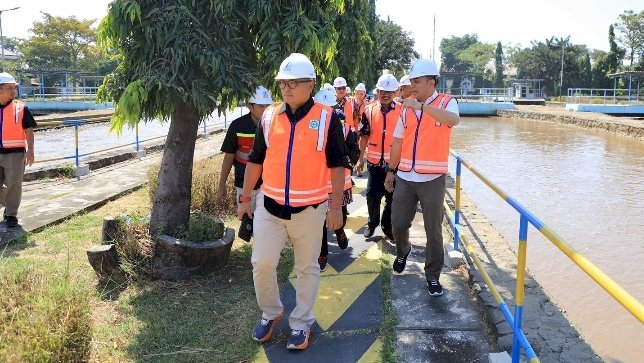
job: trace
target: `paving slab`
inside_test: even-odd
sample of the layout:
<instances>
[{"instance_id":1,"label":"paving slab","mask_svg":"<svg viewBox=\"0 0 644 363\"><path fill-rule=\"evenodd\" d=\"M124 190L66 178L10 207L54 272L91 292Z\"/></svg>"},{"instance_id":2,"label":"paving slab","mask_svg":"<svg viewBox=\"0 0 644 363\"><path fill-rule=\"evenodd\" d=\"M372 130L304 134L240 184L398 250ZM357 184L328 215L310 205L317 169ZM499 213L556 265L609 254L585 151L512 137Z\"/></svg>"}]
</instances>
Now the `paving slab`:
<instances>
[{"instance_id":1,"label":"paving slab","mask_svg":"<svg viewBox=\"0 0 644 363\"><path fill-rule=\"evenodd\" d=\"M483 332L479 330L471 331L436 331L414 330L406 330L397 332L396 350L399 356L398 363L479 363L488 362L488 339Z\"/></svg>"},{"instance_id":2,"label":"paving slab","mask_svg":"<svg viewBox=\"0 0 644 363\"><path fill-rule=\"evenodd\" d=\"M454 272L442 273L440 280L444 290L444 294L436 298L429 295L424 275L401 275L392 277L392 292L394 296L405 296L405 299L395 299L393 304L399 320L398 329L454 330L459 331L475 330L484 328L476 303L463 279Z\"/></svg>"}]
</instances>

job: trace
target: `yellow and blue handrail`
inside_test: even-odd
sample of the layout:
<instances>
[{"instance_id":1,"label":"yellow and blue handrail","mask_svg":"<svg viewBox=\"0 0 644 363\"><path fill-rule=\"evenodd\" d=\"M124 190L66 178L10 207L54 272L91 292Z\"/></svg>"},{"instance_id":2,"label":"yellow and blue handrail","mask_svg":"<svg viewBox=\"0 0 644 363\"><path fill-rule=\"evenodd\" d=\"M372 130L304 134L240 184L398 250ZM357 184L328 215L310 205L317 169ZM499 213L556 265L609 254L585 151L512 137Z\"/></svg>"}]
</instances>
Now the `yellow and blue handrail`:
<instances>
[{"instance_id":1,"label":"yellow and blue handrail","mask_svg":"<svg viewBox=\"0 0 644 363\"><path fill-rule=\"evenodd\" d=\"M525 275L527 255L527 240L528 224L530 223L556 246L641 322L644 323L644 306L630 294L591 262L573 248L526 208L483 175L478 170L468 163L456 151L449 149L456 160L455 210L453 216L449 207L445 205L447 213L454 227L454 249L459 250L459 242L463 242L467 251L472 258L478 270L481 274L512 330L514 335L512 353L512 362L519 362L520 356L520 348L524 349L530 362L538 362L536 355L525 336L521 328L525 295ZM459 223L461 212L460 204L461 200L461 178L462 166L464 166L511 206L520 213L518 255L515 306L515 312L513 316L498 292L494 284L478 259L461 230Z\"/></svg>"}]
</instances>

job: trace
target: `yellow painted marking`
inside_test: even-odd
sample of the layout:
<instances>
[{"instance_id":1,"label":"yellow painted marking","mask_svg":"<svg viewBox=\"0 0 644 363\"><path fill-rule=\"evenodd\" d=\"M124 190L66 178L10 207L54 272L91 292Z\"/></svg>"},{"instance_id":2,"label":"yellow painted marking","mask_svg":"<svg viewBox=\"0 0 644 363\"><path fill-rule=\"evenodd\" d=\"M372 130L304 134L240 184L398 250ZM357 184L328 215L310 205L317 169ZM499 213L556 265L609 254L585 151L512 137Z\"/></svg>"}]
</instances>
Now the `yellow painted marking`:
<instances>
[{"instance_id":1,"label":"yellow painted marking","mask_svg":"<svg viewBox=\"0 0 644 363\"><path fill-rule=\"evenodd\" d=\"M380 259L382 255L382 245L380 241L372 246L361 256L357 260L353 262L346 268L342 272L342 274L352 274L370 272L379 273L381 269L380 264Z\"/></svg>"},{"instance_id":2,"label":"yellow painted marking","mask_svg":"<svg viewBox=\"0 0 644 363\"><path fill-rule=\"evenodd\" d=\"M263 346L260 346L258 351L254 357L253 358L252 362L255 363L268 363L270 362L267 356Z\"/></svg>"},{"instance_id":3,"label":"yellow painted marking","mask_svg":"<svg viewBox=\"0 0 644 363\"><path fill-rule=\"evenodd\" d=\"M357 362L358 363L381 363L381 357L382 343L380 339L376 339L374 343L371 346Z\"/></svg>"},{"instance_id":4,"label":"yellow painted marking","mask_svg":"<svg viewBox=\"0 0 644 363\"><path fill-rule=\"evenodd\" d=\"M367 223L368 219L368 209L367 205L365 205L350 213L347 219L347 221L344 229L347 236L349 238L357 233L357 231L361 229Z\"/></svg>"},{"instance_id":5,"label":"yellow painted marking","mask_svg":"<svg viewBox=\"0 0 644 363\"><path fill-rule=\"evenodd\" d=\"M338 271L334 269L331 265L327 263L327 267L325 271L320 273L321 277L322 277L330 275L337 275L338 273ZM289 279L293 281L297 277L296 274L295 270L292 270L289 276Z\"/></svg>"},{"instance_id":6,"label":"yellow painted marking","mask_svg":"<svg viewBox=\"0 0 644 363\"><path fill-rule=\"evenodd\" d=\"M317 322L323 330L328 330L333 323L338 320L363 292L378 276L376 273L370 274L355 274L351 275L339 274L321 278L317 297L313 309ZM291 283L296 283L292 279Z\"/></svg>"}]
</instances>

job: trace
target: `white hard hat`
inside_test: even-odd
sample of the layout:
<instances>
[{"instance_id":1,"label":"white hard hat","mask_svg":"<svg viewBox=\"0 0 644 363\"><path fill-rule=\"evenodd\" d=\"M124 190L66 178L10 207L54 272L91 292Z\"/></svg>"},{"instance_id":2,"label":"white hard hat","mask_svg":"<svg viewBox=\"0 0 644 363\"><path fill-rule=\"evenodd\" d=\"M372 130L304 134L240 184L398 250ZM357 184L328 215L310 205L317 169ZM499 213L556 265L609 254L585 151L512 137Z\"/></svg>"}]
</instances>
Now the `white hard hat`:
<instances>
[{"instance_id":1,"label":"white hard hat","mask_svg":"<svg viewBox=\"0 0 644 363\"><path fill-rule=\"evenodd\" d=\"M362 91L366 93L366 87L364 83L360 83L356 86L355 90L356 92L358 91Z\"/></svg>"},{"instance_id":2,"label":"white hard hat","mask_svg":"<svg viewBox=\"0 0 644 363\"><path fill-rule=\"evenodd\" d=\"M409 75L410 79L417 78L423 76L440 76L438 68L434 61L430 59L419 59L414 62L411 68Z\"/></svg>"},{"instance_id":3,"label":"white hard hat","mask_svg":"<svg viewBox=\"0 0 644 363\"><path fill-rule=\"evenodd\" d=\"M400 86L406 86L404 85L410 86L411 84L409 75L405 75L400 79L399 84L400 82Z\"/></svg>"},{"instance_id":4,"label":"white hard hat","mask_svg":"<svg viewBox=\"0 0 644 363\"><path fill-rule=\"evenodd\" d=\"M322 89L317 92L313 98L315 102L317 102L332 107L336 105L337 102L336 93L326 89Z\"/></svg>"},{"instance_id":5,"label":"white hard hat","mask_svg":"<svg viewBox=\"0 0 644 363\"><path fill-rule=\"evenodd\" d=\"M322 89L329 90L335 92L334 86L329 83L325 83L322 88Z\"/></svg>"},{"instance_id":6,"label":"white hard hat","mask_svg":"<svg viewBox=\"0 0 644 363\"><path fill-rule=\"evenodd\" d=\"M380 77L377 82L376 89L386 91L394 91L398 90L399 86L398 80L391 74L385 74L381 76Z\"/></svg>"},{"instance_id":7,"label":"white hard hat","mask_svg":"<svg viewBox=\"0 0 644 363\"><path fill-rule=\"evenodd\" d=\"M2 72L1 74L0 72L0 84L18 84L13 76L6 72Z\"/></svg>"},{"instance_id":8,"label":"white hard hat","mask_svg":"<svg viewBox=\"0 0 644 363\"><path fill-rule=\"evenodd\" d=\"M316 79L314 67L310 60L305 55L298 53L291 53L281 64L277 75L274 79L279 80L285 80L303 78Z\"/></svg>"},{"instance_id":9,"label":"white hard hat","mask_svg":"<svg viewBox=\"0 0 644 363\"><path fill-rule=\"evenodd\" d=\"M347 86L346 89L346 93L350 94L351 92L351 88Z\"/></svg>"},{"instance_id":10,"label":"white hard hat","mask_svg":"<svg viewBox=\"0 0 644 363\"><path fill-rule=\"evenodd\" d=\"M336 77L333 83L333 87L346 87L347 85L347 84L346 80L342 77Z\"/></svg>"},{"instance_id":11,"label":"white hard hat","mask_svg":"<svg viewBox=\"0 0 644 363\"><path fill-rule=\"evenodd\" d=\"M248 103L256 104L261 105L270 105L273 103L270 92L264 87L262 86L258 86L255 93L249 100Z\"/></svg>"}]
</instances>

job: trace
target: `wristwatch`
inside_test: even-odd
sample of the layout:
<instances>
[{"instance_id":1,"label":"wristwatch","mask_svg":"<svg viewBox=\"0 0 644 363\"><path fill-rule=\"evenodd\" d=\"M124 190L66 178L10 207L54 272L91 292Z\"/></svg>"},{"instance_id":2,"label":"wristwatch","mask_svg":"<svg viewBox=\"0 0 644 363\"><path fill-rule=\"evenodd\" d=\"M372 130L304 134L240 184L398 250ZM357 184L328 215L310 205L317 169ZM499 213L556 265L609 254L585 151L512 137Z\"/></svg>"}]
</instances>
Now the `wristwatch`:
<instances>
[{"instance_id":1,"label":"wristwatch","mask_svg":"<svg viewBox=\"0 0 644 363\"><path fill-rule=\"evenodd\" d=\"M385 172L388 172L386 173L390 172L395 173L395 169L391 169L388 164L386 165L385 166Z\"/></svg>"},{"instance_id":2,"label":"wristwatch","mask_svg":"<svg viewBox=\"0 0 644 363\"><path fill-rule=\"evenodd\" d=\"M240 194L239 197L239 203L245 202L249 202L251 201L251 197L250 196L246 197Z\"/></svg>"}]
</instances>

